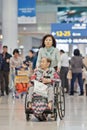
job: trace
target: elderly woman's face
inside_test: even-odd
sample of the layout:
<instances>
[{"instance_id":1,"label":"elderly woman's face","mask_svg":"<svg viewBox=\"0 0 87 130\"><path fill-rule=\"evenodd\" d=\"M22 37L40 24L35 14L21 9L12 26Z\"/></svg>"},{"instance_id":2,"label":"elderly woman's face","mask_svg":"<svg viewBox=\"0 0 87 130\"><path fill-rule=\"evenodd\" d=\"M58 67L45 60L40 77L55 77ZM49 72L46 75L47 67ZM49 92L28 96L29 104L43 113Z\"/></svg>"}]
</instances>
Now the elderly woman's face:
<instances>
[{"instance_id":1,"label":"elderly woman's face","mask_svg":"<svg viewBox=\"0 0 87 130\"><path fill-rule=\"evenodd\" d=\"M52 46L53 42L52 37L47 37L44 42L45 46L45 47L50 48Z\"/></svg>"},{"instance_id":2,"label":"elderly woman's face","mask_svg":"<svg viewBox=\"0 0 87 130\"><path fill-rule=\"evenodd\" d=\"M50 63L48 63L46 58L42 58L40 63L40 67L43 69L48 68L50 65Z\"/></svg>"}]
</instances>

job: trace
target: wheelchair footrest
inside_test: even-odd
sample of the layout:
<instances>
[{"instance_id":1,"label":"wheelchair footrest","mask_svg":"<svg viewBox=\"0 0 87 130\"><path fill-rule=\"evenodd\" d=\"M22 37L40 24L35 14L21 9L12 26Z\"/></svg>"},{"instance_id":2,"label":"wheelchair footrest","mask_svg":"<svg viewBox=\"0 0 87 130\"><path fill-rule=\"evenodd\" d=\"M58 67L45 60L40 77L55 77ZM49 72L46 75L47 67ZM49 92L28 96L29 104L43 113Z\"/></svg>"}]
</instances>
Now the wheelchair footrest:
<instances>
[{"instance_id":1,"label":"wheelchair footrest","mask_svg":"<svg viewBox=\"0 0 87 130\"><path fill-rule=\"evenodd\" d=\"M46 109L43 113L48 114L52 114L53 113L50 109Z\"/></svg>"}]
</instances>

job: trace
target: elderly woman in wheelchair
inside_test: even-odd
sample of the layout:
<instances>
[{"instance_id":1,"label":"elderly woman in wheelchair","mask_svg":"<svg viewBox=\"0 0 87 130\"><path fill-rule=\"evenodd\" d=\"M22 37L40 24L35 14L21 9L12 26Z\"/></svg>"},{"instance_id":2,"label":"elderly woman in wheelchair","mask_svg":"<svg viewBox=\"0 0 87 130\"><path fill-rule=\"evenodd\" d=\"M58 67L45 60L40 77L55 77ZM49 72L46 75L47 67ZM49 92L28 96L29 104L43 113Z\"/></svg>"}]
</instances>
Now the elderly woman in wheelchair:
<instances>
[{"instance_id":1,"label":"elderly woman in wheelchair","mask_svg":"<svg viewBox=\"0 0 87 130\"><path fill-rule=\"evenodd\" d=\"M40 63L40 67L36 69L34 73L31 77L31 84L29 88L27 99L28 103L29 103L28 108L31 109L33 109L37 114L39 110L40 111L40 112L45 110L46 109L50 109L48 110L52 111L54 103L54 90L52 80L54 77L54 72L55 72L54 68L50 68L51 60L47 58L43 57L45 58L42 58ZM40 98L45 99L47 99L47 102L43 103L39 101L38 100ZM37 98L36 104L33 100L34 97L37 97L38 99ZM39 107L39 108L36 107L40 106ZM37 108L38 110L36 110Z\"/></svg>"}]
</instances>

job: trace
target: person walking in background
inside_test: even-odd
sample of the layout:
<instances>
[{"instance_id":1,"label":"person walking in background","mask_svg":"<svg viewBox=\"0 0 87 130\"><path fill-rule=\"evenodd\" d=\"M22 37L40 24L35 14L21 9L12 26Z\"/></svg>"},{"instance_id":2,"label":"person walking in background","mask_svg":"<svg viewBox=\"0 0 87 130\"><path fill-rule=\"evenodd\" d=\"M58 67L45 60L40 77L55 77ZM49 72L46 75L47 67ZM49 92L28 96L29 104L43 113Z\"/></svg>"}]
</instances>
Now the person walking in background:
<instances>
[{"instance_id":1,"label":"person walking in background","mask_svg":"<svg viewBox=\"0 0 87 130\"><path fill-rule=\"evenodd\" d=\"M9 83L9 79L10 65L10 58L12 57L11 54L8 53L8 47L7 46L3 46L2 59L3 60L2 64L2 68L1 68L3 76L4 84L6 86L3 86L2 91L2 96L4 96L4 88L6 92L6 95L10 94L9 93L9 86L8 88Z\"/></svg>"},{"instance_id":2,"label":"person walking in background","mask_svg":"<svg viewBox=\"0 0 87 130\"><path fill-rule=\"evenodd\" d=\"M0 91L0 96L4 96L4 81L2 69L3 59L2 54L0 54L0 87L1 93Z\"/></svg>"},{"instance_id":3,"label":"person walking in background","mask_svg":"<svg viewBox=\"0 0 87 130\"><path fill-rule=\"evenodd\" d=\"M32 65L32 69L34 70L36 67L37 56L35 56L35 54L33 50L29 50L28 56L25 57L24 65L25 63L28 67L31 63Z\"/></svg>"},{"instance_id":4,"label":"person walking in background","mask_svg":"<svg viewBox=\"0 0 87 130\"><path fill-rule=\"evenodd\" d=\"M51 67L54 67L56 70L58 68L59 56L60 58L59 53L59 52L57 48L56 47L56 42L54 38L51 34L48 34L44 36L42 40L42 46L39 51L37 60L36 67L39 67L40 65L41 58L46 57L46 58L50 58L52 62L51 63Z\"/></svg>"},{"instance_id":5,"label":"person walking in background","mask_svg":"<svg viewBox=\"0 0 87 130\"><path fill-rule=\"evenodd\" d=\"M81 55L80 56L80 52L79 49L75 49L74 51L74 55L71 59L70 64L71 64L72 76L71 82L70 95L74 95L74 84L76 80L77 79L78 79L78 83L80 88L80 96L82 96L84 94L83 89L83 85L82 72L82 67L84 66Z\"/></svg>"},{"instance_id":6,"label":"person walking in background","mask_svg":"<svg viewBox=\"0 0 87 130\"><path fill-rule=\"evenodd\" d=\"M16 68L20 67L21 65L22 67L23 61L22 59L19 55L19 50L18 49L14 49L13 51L13 55L10 60L10 73L12 84L11 82L12 87L13 97L15 96L15 92L14 79L16 72Z\"/></svg>"},{"instance_id":7,"label":"person walking in background","mask_svg":"<svg viewBox=\"0 0 87 130\"><path fill-rule=\"evenodd\" d=\"M60 76L63 89L64 88L66 88L66 90L64 91L68 92L69 90L69 86L67 76L68 71L69 67L69 62L68 55L63 51L65 50L60 50L60 57L61 55L60 60Z\"/></svg>"}]
</instances>

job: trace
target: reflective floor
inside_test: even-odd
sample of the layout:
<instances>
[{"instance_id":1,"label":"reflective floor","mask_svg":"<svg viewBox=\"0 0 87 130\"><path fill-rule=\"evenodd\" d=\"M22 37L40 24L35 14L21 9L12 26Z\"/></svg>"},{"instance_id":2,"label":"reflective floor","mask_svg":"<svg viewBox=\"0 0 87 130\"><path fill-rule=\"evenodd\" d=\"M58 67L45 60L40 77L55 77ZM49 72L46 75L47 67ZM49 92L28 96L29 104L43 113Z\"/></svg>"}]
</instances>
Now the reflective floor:
<instances>
[{"instance_id":1,"label":"reflective floor","mask_svg":"<svg viewBox=\"0 0 87 130\"><path fill-rule=\"evenodd\" d=\"M31 120L28 123L25 118L24 107L24 98L22 99L12 99L11 96L7 97L8 96L0 97L0 130L87 130L87 97L85 96L81 96L83 97L78 96L78 94L74 95L76 96L70 96L66 95L66 113L65 118L61 121L60 121L59 117L57 121L56 121L38 122L37 119L32 116Z\"/></svg>"}]
</instances>

